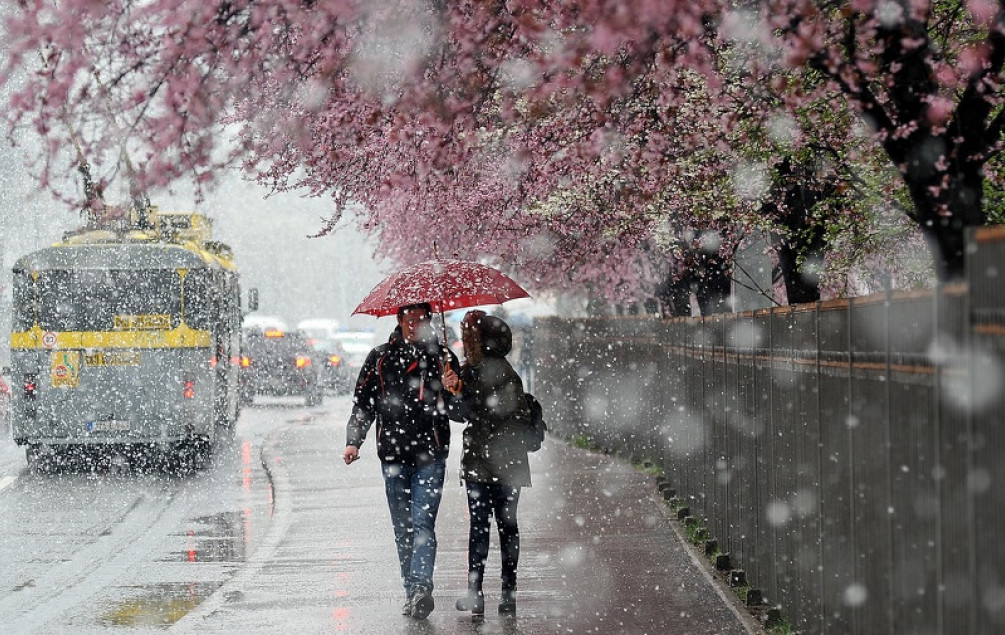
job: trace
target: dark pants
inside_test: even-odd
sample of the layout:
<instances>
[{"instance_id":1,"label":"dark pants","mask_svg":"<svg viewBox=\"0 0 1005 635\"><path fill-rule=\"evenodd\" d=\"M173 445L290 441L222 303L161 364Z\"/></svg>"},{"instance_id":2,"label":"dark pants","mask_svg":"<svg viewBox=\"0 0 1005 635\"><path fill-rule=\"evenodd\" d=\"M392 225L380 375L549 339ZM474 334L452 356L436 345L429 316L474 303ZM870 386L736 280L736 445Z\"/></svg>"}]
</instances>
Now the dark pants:
<instances>
[{"instance_id":1,"label":"dark pants","mask_svg":"<svg viewBox=\"0 0 1005 635\"><path fill-rule=\"evenodd\" d=\"M519 529L517 522L517 511L520 489L500 484L476 483L468 481L466 485L470 522L468 558L469 562L468 583L481 588L490 542L491 518L495 517L500 540L502 589L507 590L515 590L520 547Z\"/></svg>"}]
</instances>

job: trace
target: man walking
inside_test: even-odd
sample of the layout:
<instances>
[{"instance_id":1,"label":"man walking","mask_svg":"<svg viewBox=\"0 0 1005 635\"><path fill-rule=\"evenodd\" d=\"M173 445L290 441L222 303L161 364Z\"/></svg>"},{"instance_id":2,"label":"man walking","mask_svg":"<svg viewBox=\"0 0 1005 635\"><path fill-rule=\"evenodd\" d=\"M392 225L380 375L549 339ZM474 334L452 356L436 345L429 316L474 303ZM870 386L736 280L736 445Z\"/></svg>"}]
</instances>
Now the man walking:
<instances>
[{"instance_id":1,"label":"man walking","mask_svg":"<svg viewBox=\"0 0 1005 635\"><path fill-rule=\"evenodd\" d=\"M427 303L398 308L398 325L388 342L373 349L362 367L355 390L353 410L348 423L344 461L348 466L359 458L358 452L373 422L377 424L376 441L395 538L406 599L402 614L423 620L434 608L432 579L436 553L435 522L441 498L450 433L447 409L453 396L443 388L442 376L446 368L457 369L456 355L438 343L430 323L431 308Z\"/></svg>"}]
</instances>

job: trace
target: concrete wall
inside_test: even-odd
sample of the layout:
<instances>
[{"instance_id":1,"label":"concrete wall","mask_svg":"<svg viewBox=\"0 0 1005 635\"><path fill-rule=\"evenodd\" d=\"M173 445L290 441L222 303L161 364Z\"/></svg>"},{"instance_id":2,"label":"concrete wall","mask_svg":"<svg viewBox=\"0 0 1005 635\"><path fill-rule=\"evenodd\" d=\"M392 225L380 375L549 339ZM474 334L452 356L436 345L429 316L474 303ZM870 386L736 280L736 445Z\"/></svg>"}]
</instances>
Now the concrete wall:
<instances>
[{"instance_id":1,"label":"concrete wall","mask_svg":"<svg viewBox=\"0 0 1005 635\"><path fill-rule=\"evenodd\" d=\"M693 319L660 320L652 317L536 320L534 344L535 388L553 432L567 437L584 436L601 447L638 459L647 458L660 463L673 485L735 564L800 633L974 633L1005 632L1005 340L1005 231L984 230L973 237L968 284L926 292L899 293Z\"/></svg>"}]
</instances>

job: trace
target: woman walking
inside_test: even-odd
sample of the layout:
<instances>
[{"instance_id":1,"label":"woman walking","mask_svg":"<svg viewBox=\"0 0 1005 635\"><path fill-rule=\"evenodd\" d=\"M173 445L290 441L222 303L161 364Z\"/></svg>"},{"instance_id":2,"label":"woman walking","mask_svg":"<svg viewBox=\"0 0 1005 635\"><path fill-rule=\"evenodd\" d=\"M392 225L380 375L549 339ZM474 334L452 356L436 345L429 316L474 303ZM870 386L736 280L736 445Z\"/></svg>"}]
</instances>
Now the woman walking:
<instances>
[{"instance_id":1,"label":"woman walking","mask_svg":"<svg viewBox=\"0 0 1005 635\"><path fill-rule=\"evenodd\" d=\"M470 518L468 561L468 592L456 601L456 609L478 615L484 614L483 581L490 540L491 518L495 518L500 541L502 590L498 609L500 613L514 613L516 608L517 570L520 546L517 510L521 488L532 485L524 436L530 425L530 414L520 377L505 358L512 348L512 331L503 320L480 311L469 311L462 320L462 338L466 360L460 370L459 377L444 375L444 383L448 389L460 384L462 400L455 401L454 417L467 422L463 435L463 453L461 463L461 476L465 482Z\"/></svg>"}]
</instances>

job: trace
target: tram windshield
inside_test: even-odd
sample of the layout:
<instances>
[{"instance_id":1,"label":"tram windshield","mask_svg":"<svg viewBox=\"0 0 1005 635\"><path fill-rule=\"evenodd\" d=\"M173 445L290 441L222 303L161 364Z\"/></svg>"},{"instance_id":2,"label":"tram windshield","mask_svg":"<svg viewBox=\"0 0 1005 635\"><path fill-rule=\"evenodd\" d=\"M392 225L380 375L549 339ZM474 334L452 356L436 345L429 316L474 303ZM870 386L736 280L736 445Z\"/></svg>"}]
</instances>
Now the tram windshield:
<instances>
[{"instance_id":1,"label":"tram windshield","mask_svg":"<svg viewBox=\"0 0 1005 635\"><path fill-rule=\"evenodd\" d=\"M141 269L131 270L80 269L76 270L45 270L38 274L36 289L38 323L43 330L62 331L103 331L160 328L174 328L180 323L181 305L181 280L176 270ZM22 301L30 297L23 287L30 284L31 278L26 274L15 277L15 297ZM31 319L32 304L18 306L15 321L22 324Z\"/></svg>"}]
</instances>

